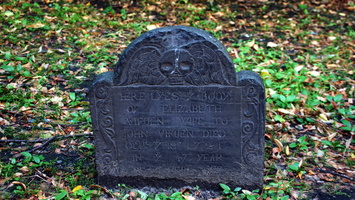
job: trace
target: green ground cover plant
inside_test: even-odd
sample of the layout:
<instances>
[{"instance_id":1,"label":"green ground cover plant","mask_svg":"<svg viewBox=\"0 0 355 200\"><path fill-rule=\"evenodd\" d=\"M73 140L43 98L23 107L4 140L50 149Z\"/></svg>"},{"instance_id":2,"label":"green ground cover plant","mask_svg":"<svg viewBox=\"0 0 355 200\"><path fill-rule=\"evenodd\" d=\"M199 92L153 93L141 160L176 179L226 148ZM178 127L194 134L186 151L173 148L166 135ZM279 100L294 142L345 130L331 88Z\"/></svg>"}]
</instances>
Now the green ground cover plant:
<instances>
[{"instance_id":1,"label":"green ground cover plant","mask_svg":"<svg viewBox=\"0 0 355 200\"><path fill-rule=\"evenodd\" d=\"M95 184L94 148L88 99L88 88L99 73L113 70L118 57L130 42L146 31L160 27L176 25L188 25L208 31L226 46L235 64L236 70L253 70L262 76L266 88L267 106L266 145L264 186L261 190L249 191L242 188L232 188L221 182L221 194L214 199L307 199L319 197L328 198L355 198L355 79L355 4L350 1L275 1L268 0L260 1L164 1L150 0L134 1L8 0L0 2L0 195L0 199L96 199L103 198L126 199L203 199L202 191L197 187L187 190L153 194L132 190L124 185L119 185L120 190L112 191Z\"/></svg>"}]
</instances>

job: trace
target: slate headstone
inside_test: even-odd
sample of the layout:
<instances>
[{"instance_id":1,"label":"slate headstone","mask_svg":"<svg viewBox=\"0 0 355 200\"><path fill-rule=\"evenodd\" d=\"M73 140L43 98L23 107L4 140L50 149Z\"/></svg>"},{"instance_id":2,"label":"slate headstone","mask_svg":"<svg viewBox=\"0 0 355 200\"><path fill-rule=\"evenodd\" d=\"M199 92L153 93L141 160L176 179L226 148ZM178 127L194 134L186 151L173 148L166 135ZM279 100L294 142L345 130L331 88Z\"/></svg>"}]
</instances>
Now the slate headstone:
<instances>
[{"instance_id":1,"label":"slate headstone","mask_svg":"<svg viewBox=\"0 0 355 200\"><path fill-rule=\"evenodd\" d=\"M95 138L96 160L99 184L111 188L123 183L133 187L151 186L165 188L169 187L198 186L202 188L216 189L220 183L251 189L261 188L263 183L265 114L265 96L263 83L259 75L251 71L241 71L236 73L233 63L228 53L219 41L203 30L184 26L175 26L156 29L143 34L131 43L122 54L114 71L100 74L94 82L90 90L91 114Z\"/></svg>"}]
</instances>

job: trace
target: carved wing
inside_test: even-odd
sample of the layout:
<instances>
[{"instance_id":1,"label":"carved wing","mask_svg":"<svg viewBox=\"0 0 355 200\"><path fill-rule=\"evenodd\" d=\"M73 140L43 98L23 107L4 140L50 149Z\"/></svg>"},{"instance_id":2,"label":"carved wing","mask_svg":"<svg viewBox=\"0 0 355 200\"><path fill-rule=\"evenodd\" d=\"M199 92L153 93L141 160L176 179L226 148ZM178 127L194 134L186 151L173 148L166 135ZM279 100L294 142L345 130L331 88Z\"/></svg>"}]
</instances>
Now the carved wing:
<instances>
[{"instance_id":1,"label":"carved wing","mask_svg":"<svg viewBox=\"0 0 355 200\"><path fill-rule=\"evenodd\" d=\"M228 63L223 62L218 54L212 49L207 45L201 42L193 44L186 49L191 53L195 60L195 67L194 71L191 75L191 77L188 77L188 82L192 82L192 84L202 85L213 84L232 84L224 69L228 68L230 66L223 66Z\"/></svg>"},{"instance_id":2,"label":"carved wing","mask_svg":"<svg viewBox=\"0 0 355 200\"><path fill-rule=\"evenodd\" d=\"M143 84L154 85L159 84L167 78L163 75L162 75L159 69L159 61L161 54L158 48L151 46L147 47L142 47L135 51L133 55L126 61L127 63L123 73L122 77L121 85L128 85L140 83Z\"/></svg>"}]
</instances>

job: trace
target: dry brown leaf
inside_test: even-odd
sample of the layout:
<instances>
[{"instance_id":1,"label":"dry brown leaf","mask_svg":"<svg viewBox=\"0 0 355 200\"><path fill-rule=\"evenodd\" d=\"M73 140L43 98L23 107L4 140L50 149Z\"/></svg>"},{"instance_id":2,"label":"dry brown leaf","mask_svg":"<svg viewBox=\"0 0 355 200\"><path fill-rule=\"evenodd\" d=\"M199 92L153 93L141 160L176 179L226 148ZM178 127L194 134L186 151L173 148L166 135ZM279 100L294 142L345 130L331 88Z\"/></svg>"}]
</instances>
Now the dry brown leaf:
<instances>
[{"instance_id":1,"label":"dry brown leaf","mask_svg":"<svg viewBox=\"0 0 355 200\"><path fill-rule=\"evenodd\" d=\"M182 195L183 198L187 200L195 200L196 198L192 196L184 195Z\"/></svg>"},{"instance_id":2,"label":"dry brown leaf","mask_svg":"<svg viewBox=\"0 0 355 200\"><path fill-rule=\"evenodd\" d=\"M26 166L24 166L20 168L20 171L24 173L25 173L29 172L29 168Z\"/></svg>"},{"instance_id":3,"label":"dry brown leaf","mask_svg":"<svg viewBox=\"0 0 355 200\"><path fill-rule=\"evenodd\" d=\"M274 139L275 144L278 146L279 150L279 152L282 152L284 149L283 145L278 139Z\"/></svg>"},{"instance_id":4,"label":"dry brown leaf","mask_svg":"<svg viewBox=\"0 0 355 200\"><path fill-rule=\"evenodd\" d=\"M5 182L9 180L10 178L11 180L11 177L7 177L3 179L0 179L0 186L3 186Z\"/></svg>"},{"instance_id":5,"label":"dry brown leaf","mask_svg":"<svg viewBox=\"0 0 355 200\"><path fill-rule=\"evenodd\" d=\"M276 110L278 111L285 114L291 115L295 115L295 113L291 110L289 110L280 108Z\"/></svg>"},{"instance_id":6,"label":"dry brown leaf","mask_svg":"<svg viewBox=\"0 0 355 200\"><path fill-rule=\"evenodd\" d=\"M290 155L290 153L289 146L286 146L285 151L286 155Z\"/></svg>"},{"instance_id":7,"label":"dry brown leaf","mask_svg":"<svg viewBox=\"0 0 355 200\"><path fill-rule=\"evenodd\" d=\"M331 178L329 178L333 176L332 175L327 173L328 174L324 174L320 173L316 175L321 179L327 181L332 182L335 181Z\"/></svg>"},{"instance_id":8,"label":"dry brown leaf","mask_svg":"<svg viewBox=\"0 0 355 200\"><path fill-rule=\"evenodd\" d=\"M46 25L39 22L37 23L26 26L26 28L41 28L45 26Z\"/></svg>"},{"instance_id":9,"label":"dry brown leaf","mask_svg":"<svg viewBox=\"0 0 355 200\"><path fill-rule=\"evenodd\" d=\"M94 188L98 188L105 192L106 193L110 193L106 188L99 185L90 185L90 187Z\"/></svg>"},{"instance_id":10,"label":"dry brown leaf","mask_svg":"<svg viewBox=\"0 0 355 200\"><path fill-rule=\"evenodd\" d=\"M268 42L267 45L267 47L277 47L279 45L273 42Z\"/></svg>"},{"instance_id":11,"label":"dry brown leaf","mask_svg":"<svg viewBox=\"0 0 355 200\"><path fill-rule=\"evenodd\" d=\"M12 187L14 185L18 185L22 186L24 190L27 190L27 188L25 184L21 182L17 181L15 181L11 182L11 184L7 187Z\"/></svg>"},{"instance_id":12,"label":"dry brown leaf","mask_svg":"<svg viewBox=\"0 0 355 200\"><path fill-rule=\"evenodd\" d=\"M300 192L295 190L293 190L291 191L291 195L294 199L298 199Z\"/></svg>"}]
</instances>

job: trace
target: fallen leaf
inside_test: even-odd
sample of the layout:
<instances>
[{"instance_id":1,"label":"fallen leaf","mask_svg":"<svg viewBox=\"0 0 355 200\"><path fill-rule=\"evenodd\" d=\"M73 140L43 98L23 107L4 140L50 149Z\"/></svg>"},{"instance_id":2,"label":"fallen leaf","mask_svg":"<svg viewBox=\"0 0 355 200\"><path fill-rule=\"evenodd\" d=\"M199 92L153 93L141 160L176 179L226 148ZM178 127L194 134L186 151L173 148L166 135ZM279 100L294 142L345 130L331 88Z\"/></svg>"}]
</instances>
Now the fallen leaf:
<instances>
[{"instance_id":1,"label":"fallen leaf","mask_svg":"<svg viewBox=\"0 0 355 200\"><path fill-rule=\"evenodd\" d=\"M72 191L73 194L74 192L79 190L82 189L82 185L79 185L75 187Z\"/></svg>"},{"instance_id":2,"label":"fallen leaf","mask_svg":"<svg viewBox=\"0 0 355 200\"><path fill-rule=\"evenodd\" d=\"M292 192L291 190L291 195L294 199L298 199L300 192L295 190L294 190Z\"/></svg>"},{"instance_id":3,"label":"fallen leaf","mask_svg":"<svg viewBox=\"0 0 355 200\"><path fill-rule=\"evenodd\" d=\"M46 25L39 22L37 23L26 26L26 28L41 28L45 26Z\"/></svg>"},{"instance_id":4,"label":"fallen leaf","mask_svg":"<svg viewBox=\"0 0 355 200\"><path fill-rule=\"evenodd\" d=\"M19 185L23 187L24 190L28 190L27 189L24 183L18 181L15 181L11 182L11 184L7 187L12 187L15 183L15 185Z\"/></svg>"},{"instance_id":5,"label":"fallen leaf","mask_svg":"<svg viewBox=\"0 0 355 200\"><path fill-rule=\"evenodd\" d=\"M278 139L274 139L274 141L278 147L279 148L279 152L282 152L284 149L283 145Z\"/></svg>"},{"instance_id":6,"label":"fallen leaf","mask_svg":"<svg viewBox=\"0 0 355 200\"><path fill-rule=\"evenodd\" d=\"M329 36L328 39L330 41L332 41L336 39L337 38L333 36Z\"/></svg>"},{"instance_id":7,"label":"fallen leaf","mask_svg":"<svg viewBox=\"0 0 355 200\"><path fill-rule=\"evenodd\" d=\"M152 29L160 28L158 26L153 24L154 25L147 25L147 29L150 30L154 30Z\"/></svg>"},{"instance_id":8,"label":"fallen leaf","mask_svg":"<svg viewBox=\"0 0 355 200\"><path fill-rule=\"evenodd\" d=\"M264 69L262 69L261 74L261 76L270 76L270 72L269 74L268 70Z\"/></svg>"},{"instance_id":9,"label":"fallen leaf","mask_svg":"<svg viewBox=\"0 0 355 200\"><path fill-rule=\"evenodd\" d=\"M317 157L323 157L324 155L324 151L320 150L318 150L317 153Z\"/></svg>"},{"instance_id":10,"label":"fallen leaf","mask_svg":"<svg viewBox=\"0 0 355 200\"><path fill-rule=\"evenodd\" d=\"M293 69L298 72L304 68L304 65L300 65L296 67Z\"/></svg>"},{"instance_id":11,"label":"fallen leaf","mask_svg":"<svg viewBox=\"0 0 355 200\"><path fill-rule=\"evenodd\" d=\"M18 172L14 174L15 177L19 177L23 176L23 173Z\"/></svg>"},{"instance_id":12,"label":"fallen leaf","mask_svg":"<svg viewBox=\"0 0 355 200\"><path fill-rule=\"evenodd\" d=\"M278 111L285 114L293 115L296 114L292 111L280 108L281 109L277 109L277 111Z\"/></svg>"},{"instance_id":13,"label":"fallen leaf","mask_svg":"<svg viewBox=\"0 0 355 200\"><path fill-rule=\"evenodd\" d=\"M4 15L8 17L13 16L15 14L13 12L9 11L5 11Z\"/></svg>"},{"instance_id":14,"label":"fallen leaf","mask_svg":"<svg viewBox=\"0 0 355 200\"><path fill-rule=\"evenodd\" d=\"M98 188L105 192L106 193L110 193L106 188L99 185L90 185L90 187L94 188Z\"/></svg>"},{"instance_id":15,"label":"fallen leaf","mask_svg":"<svg viewBox=\"0 0 355 200\"><path fill-rule=\"evenodd\" d=\"M328 121L328 119L326 115L322 113L322 114L319 115L319 118L325 121Z\"/></svg>"},{"instance_id":16,"label":"fallen leaf","mask_svg":"<svg viewBox=\"0 0 355 200\"><path fill-rule=\"evenodd\" d=\"M320 76L320 72L318 71L310 71L307 73L313 76L317 76L315 77Z\"/></svg>"},{"instance_id":17,"label":"fallen leaf","mask_svg":"<svg viewBox=\"0 0 355 200\"><path fill-rule=\"evenodd\" d=\"M255 40L253 40L249 42L245 45L249 47L250 47L254 46L255 42Z\"/></svg>"},{"instance_id":18,"label":"fallen leaf","mask_svg":"<svg viewBox=\"0 0 355 200\"><path fill-rule=\"evenodd\" d=\"M182 195L183 198L187 200L195 200L196 198L192 196L184 195Z\"/></svg>"},{"instance_id":19,"label":"fallen leaf","mask_svg":"<svg viewBox=\"0 0 355 200\"><path fill-rule=\"evenodd\" d=\"M290 155L290 153L289 146L286 146L285 151L286 155Z\"/></svg>"},{"instance_id":20,"label":"fallen leaf","mask_svg":"<svg viewBox=\"0 0 355 200\"><path fill-rule=\"evenodd\" d=\"M268 42L267 45L267 47L277 47L279 45L273 42Z\"/></svg>"},{"instance_id":21,"label":"fallen leaf","mask_svg":"<svg viewBox=\"0 0 355 200\"><path fill-rule=\"evenodd\" d=\"M29 172L29 168L26 166L24 166L20 168L20 171L24 173L25 173Z\"/></svg>"}]
</instances>

